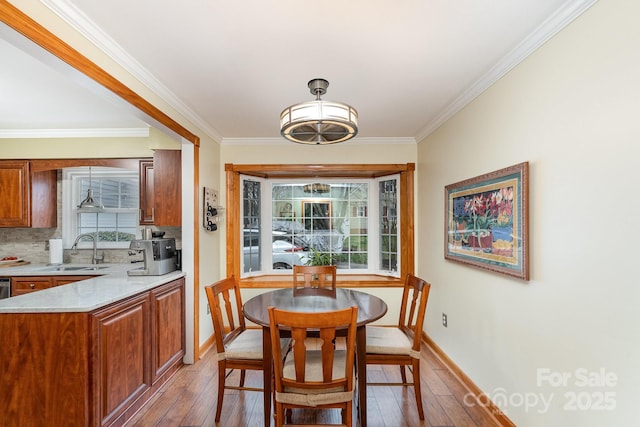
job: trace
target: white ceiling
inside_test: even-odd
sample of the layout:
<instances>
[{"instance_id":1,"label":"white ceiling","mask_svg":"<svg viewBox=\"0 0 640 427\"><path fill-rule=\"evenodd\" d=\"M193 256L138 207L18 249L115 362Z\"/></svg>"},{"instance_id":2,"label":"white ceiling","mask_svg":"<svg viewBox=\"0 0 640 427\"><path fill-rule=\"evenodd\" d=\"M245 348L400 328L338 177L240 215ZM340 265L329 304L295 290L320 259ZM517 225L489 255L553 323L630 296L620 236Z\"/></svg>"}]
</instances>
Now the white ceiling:
<instances>
[{"instance_id":1,"label":"white ceiling","mask_svg":"<svg viewBox=\"0 0 640 427\"><path fill-rule=\"evenodd\" d=\"M279 113L288 105L313 99L306 82L314 78L325 78L331 83L323 99L345 102L357 108L359 115L359 138L422 139L597 0L239 0L232 1L204 0L164 1L148 0L41 0L212 137L219 140L281 138L279 134ZM34 76L35 64L23 64L32 72L18 71L20 77L28 77L30 82L0 88L15 99L22 99L21 93L43 93L56 101L31 105L28 119L10 113L0 101L0 128L109 127L131 128L141 124L126 114L118 119L116 112L97 105L94 95L92 108L85 108L76 89ZM4 59L7 46L0 41L0 54ZM95 112L95 125L88 119Z\"/></svg>"}]
</instances>

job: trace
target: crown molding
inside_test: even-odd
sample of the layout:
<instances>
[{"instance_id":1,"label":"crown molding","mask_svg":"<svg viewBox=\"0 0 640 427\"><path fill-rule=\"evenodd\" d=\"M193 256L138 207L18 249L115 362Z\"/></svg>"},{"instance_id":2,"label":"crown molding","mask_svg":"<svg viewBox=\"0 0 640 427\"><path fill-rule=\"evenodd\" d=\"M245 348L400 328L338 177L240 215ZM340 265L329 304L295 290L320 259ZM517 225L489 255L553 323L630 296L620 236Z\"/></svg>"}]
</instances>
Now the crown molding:
<instances>
[{"instance_id":1,"label":"crown molding","mask_svg":"<svg viewBox=\"0 0 640 427\"><path fill-rule=\"evenodd\" d=\"M405 144L416 145L416 139L412 137L400 137L396 138L392 137L376 138L357 137L334 145L347 145L351 144L364 145L396 145ZM222 145L231 145L235 144L242 145L265 145L269 144L280 145L295 145L296 143L287 140L283 138L223 138L221 142ZM313 148L314 145L305 144ZM304 144L297 144L300 145L306 145Z\"/></svg>"},{"instance_id":2,"label":"crown molding","mask_svg":"<svg viewBox=\"0 0 640 427\"><path fill-rule=\"evenodd\" d=\"M0 139L28 139L51 138L124 138L131 137L136 138L149 137L149 128L94 128L90 129L14 129L4 130L0 129Z\"/></svg>"},{"instance_id":3,"label":"crown molding","mask_svg":"<svg viewBox=\"0 0 640 427\"><path fill-rule=\"evenodd\" d=\"M209 125L145 68L130 55L117 43L102 30L87 16L74 5L67 0L39 0L48 8L122 67L140 81L154 93L179 113L206 133L212 139L219 141L223 138L218 131Z\"/></svg>"},{"instance_id":4,"label":"crown molding","mask_svg":"<svg viewBox=\"0 0 640 427\"><path fill-rule=\"evenodd\" d=\"M569 0L551 16L540 25L526 38L507 54L502 59L451 103L447 106L429 123L416 135L416 140L420 142L427 137L481 94L555 35L599 0Z\"/></svg>"}]
</instances>

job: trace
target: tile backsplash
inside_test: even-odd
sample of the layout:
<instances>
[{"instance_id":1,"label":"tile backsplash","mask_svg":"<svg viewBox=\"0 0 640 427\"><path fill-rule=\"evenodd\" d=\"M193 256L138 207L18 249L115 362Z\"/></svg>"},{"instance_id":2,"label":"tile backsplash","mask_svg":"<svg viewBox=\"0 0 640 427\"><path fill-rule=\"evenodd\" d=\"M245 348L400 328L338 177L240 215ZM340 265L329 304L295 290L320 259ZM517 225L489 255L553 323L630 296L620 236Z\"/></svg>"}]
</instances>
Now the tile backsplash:
<instances>
[{"instance_id":1,"label":"tile backsplash","mask_svg":"<svg viewBox=\"0 0 640 427\"><path fill-rule=\"evenodd\" d=\"M0 228L0 258L7 256L16 256L34 264L49 264L48 240L55 238L61 238L61 233L59 229L49 228L42 229L24 228ZM104 263L126 263L136 260L142 259L142 254L130 255L128 249L101 249L98 242L98 252L104 254ZM93 253L92 249L81 249L74 251L64 248L63 263L91 263ZM166 231L165 237L171 237L176 238L176 247L181 249L181 227L153 227L154 231Z\"/></svg>"},{"instance_id":2,"label":"tile backsplash","mask_svg":"<svg viewBox=\"0 0 640 427\"><path fill-rule=\"evenodd\" d=\"M0 228L0 258L7 256L16 256L34 264L49 264L48 240L62 237L62 230L60 224L62 224L61 187L61 173L58 173L58 209L57 228ZM142 254L130 255L128 249L101 249L98 242L98 252L104 254L104 263L126 263L136 260L142 259ZM77 250L64 249L63 263L91 263L93 253L92 249L81 249ZM176 239L176 248L181 249L181 227L155 227L150 227L155 231L165 231L165 237L172 237Z\"/></svg>"}]
</instances>

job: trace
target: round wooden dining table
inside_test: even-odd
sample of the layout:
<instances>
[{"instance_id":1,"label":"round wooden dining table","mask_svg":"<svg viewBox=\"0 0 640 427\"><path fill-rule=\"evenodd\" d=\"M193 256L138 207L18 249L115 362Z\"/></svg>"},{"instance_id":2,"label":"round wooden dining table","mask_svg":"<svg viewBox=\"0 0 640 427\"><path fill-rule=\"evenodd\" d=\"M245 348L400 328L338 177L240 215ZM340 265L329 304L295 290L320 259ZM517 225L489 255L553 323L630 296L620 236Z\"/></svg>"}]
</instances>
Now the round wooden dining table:
<instances>
[{"instance_id":1,"label":"round wooden dining table","mask_svg":"<svg viewBox=\"0 0 640 427\"><path fill-rule=\"evenodd\" d=\"M358 415L361 427L367 427L366 406L366 325L384 316L387 311L387 305L383 300L375 296L364 292L342 288L337 289L335 298L324 296L299 296L293 297L293 288L285 288L263 293L248 300L243 306L243 314L249 320L261 326L263 331L263 370L264 392L264 411L265 427L270 426L271 416L271 400L272 352L268 311L268 307L272 306L284 310L304 312L321 312L338 310L354 306L358 306L356 341L356 364L358 395Z\"/></svg>"}]
</instances>

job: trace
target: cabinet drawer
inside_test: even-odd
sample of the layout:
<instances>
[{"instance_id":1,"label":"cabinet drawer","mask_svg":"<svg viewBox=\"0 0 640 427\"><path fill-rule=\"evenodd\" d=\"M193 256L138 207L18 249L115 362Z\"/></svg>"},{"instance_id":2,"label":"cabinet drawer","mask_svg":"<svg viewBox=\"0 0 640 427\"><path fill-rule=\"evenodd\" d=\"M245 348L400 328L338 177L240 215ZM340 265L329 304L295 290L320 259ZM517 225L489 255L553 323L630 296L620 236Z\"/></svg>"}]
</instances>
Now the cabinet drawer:
<instances>
[{"instance_id":1,"label":"cabinet drawer","mask_svg":"<svg viewBox=\"0 0 640 427\"><path fill-rule=\"evenodd\" d=\"M40 290L48 288L54 285L50 277L12 277L12 295L17 295L21 294Z\"/></svg>"},{"instance_id":2,"label":"cabinet drawer","mask_svg":"<svg viewBox=\"0 0 640 427\"><path fill-rule=\"evenodd\" d=\"M98 276L89 275L91 276L52 276L53 286L59 286L63 285L93 278Z\"/></svg>"}]
</instances>

